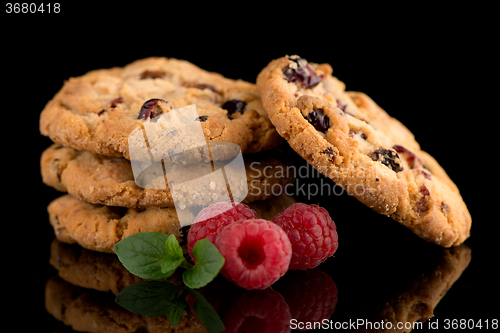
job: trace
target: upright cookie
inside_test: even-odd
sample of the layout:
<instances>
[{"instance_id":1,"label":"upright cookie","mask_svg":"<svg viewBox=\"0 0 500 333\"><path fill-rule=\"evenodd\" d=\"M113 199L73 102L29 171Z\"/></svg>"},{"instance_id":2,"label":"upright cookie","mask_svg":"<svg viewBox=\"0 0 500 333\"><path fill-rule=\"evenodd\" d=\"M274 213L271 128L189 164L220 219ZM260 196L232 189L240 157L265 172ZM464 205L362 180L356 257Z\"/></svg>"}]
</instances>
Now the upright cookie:
<instances>
[{"instance_id":1,"label":"upright cookie","mask_svg":"<svg viewBox=\"0 0 500 333\"><path fill-rule=\"evenodd\" d=\"M86 151L80 151L54 144L42 153L41 160L41 175L44 183L60 191L69 193L76 197L89 203L133 208L149 206L166 207L174 207L174 202L170 188L163 189L151 188L143 188L137 185L132 169L130 161L119 157L111 157L100 155ZM294 181L293 176L283 172L287 165L271 155L271 153L246 154L244 160L246 172L246 184L234 184L230 188L233 198L237 193L249 190L243 202L247 203L257 200L263 200L273 196L276 192L275 187L282 187ZM222 191L228 191L227 187L215 182L209 185L197 182L177 187L174 191L177 203L187 207L198 206L206 206L215 203ZM195 179L213 170L204 170L206 165L200 164L192 167L181 165L175 165L171 173L175 176L175 181ZM163 173L149 182L166 182ZM230 174L232 169L231 165L225 167L226 174ZM169 186L173 179L167 179ZM175 169L179 170L174 174Z\"/></svg>"},{"instance_id":2,"label":"upright cookie","mask_svg":"<svg viewBox=\"0 0 500 333\"><path fill-rule=\"evenodd\" d=\"M86 150L99 154L111 156L122 156L130 160L128 141L128 137L135 128L142 126L144 122L173 109L195 104L197 109L204 134L208 142L231 142L240 146L242 153L251 153L272 148L281 142L279 137L262 107L259 96L254 85L245 81L228 79L219 74L203 70L187 61L162 58L148 58L136 61L122 68L103 69L92 71L82 76L68 79L62 88L46 106L40 117L40 130L43 135L48 136L55 142L79 150Z\"/></svg>"},{"instance_id":3,"label":"upright cookie","mask_svg":"<svg viewBox=\"0 0 500 333\"><path fill-rule=\"evenodd\" d=\"M331 74L333 69L327 64L313 64L297 56L288 56L271 61L257 77L257 84L264 107L280 135L287 140L291 147L314 167L346 190L363 203L377 212L391 217L407 227L425 240L447 247L460 244L469 236L471 217L457 188L437 162L428 154L421 150L413 135L403 124L391 117L365 94L356 92L345 92L345 85Z\"/></svg>"}]
</instances>

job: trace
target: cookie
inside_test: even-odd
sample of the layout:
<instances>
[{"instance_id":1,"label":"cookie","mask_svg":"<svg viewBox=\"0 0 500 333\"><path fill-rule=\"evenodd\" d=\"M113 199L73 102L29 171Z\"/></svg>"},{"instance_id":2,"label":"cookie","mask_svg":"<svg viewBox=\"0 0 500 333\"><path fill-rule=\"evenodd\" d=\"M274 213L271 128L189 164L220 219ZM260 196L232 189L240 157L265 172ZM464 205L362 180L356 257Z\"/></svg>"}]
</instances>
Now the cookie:
<instances>
[{"instance_id":1,"label":"cookie","mask_svg":"<svg viewBox=\"0 0 500 333\"><path fill-rule=\"evenodd\" d=\"M178 206L183 205L187 207L198 206L207 206L216 202L221 192L228 191L226 187L222 188L220 183L204 185L200 182L188 183L182 183L183 180L195 179L212 171L202 164L192 167L181 165L175 165L169 174L175 176L175 181L184 185L176 187L172 186L173 179L167 180L168 186L164 189L142 187L138 186L129 160L121 157L112 157L100 155L86 151L80 151L57 144L53 144L41 154L41 175L44 183L62 192L67 192L80 199L95 204L125 207L143 207L147 206L168 207L174 207L174 201L169 187L173 187ZM282 187L294 181L292 174L281 172L288 166L273 156L276 152L271 151L254 154L245 154L244 158L247 180L245 184L232 183L230 187L231 195L246 198L243 202L247 203L257 200L263 200L274 195L273 188ZM161 182L165 185L165 178L161 169L161 174L148 180L149 183ZM233 169L232 165L224 166L225 174L230 175ZM242 194L244 190L248 190L246 197Z\"/></svg>"},{"instance_id":2,"label":"cookie","mask_svg":"<svg viewBox=\"0 0 500 333\"><path fill-rule=\"evenodd\" d=\"M410 229L423 239L445 247L460 244L470 235L471 217L457 188L433 157L421 150L413 135L403 124L391 117L365 94L357 92L346 92L344 83L332 76L332 67L327 64L313 64L297 56L288 56L271 61L258 75L257 84L264 107L278 132L296 152L320 172L341 186L360 201L377 212L391 217Z\"/></svg>"},{"instance_id":3,"label":"cookie","mask_svg":"<svg viewBox=\"0 0 500 333\"><path fill-rule=\"evenodd\" d=\"M90 204L80 200L70 195L66 194L52 201L48 207L49 219L58 240L64 243L72 244L76 243L87 249L101 252L114 253L114 245L122 239L130 235L141 232L158 232L175 235L180 242L181 236L181 226L174 208L149 207L144 209L122 208Z\"/></svg>"},{"instance_id":4,"label":"cookie","mask_svg":"<svg viewBox=\"0 0 500 333\"><path fill-rule=\"evenodd\" d=\"M62 88L46 106L40 116L40 132L57 143L79 150L86 150L103 155L130 158L128 142L129 135L137 128L143 126L146 122L172 110L194 104L199 114L198 120L201 124L207 142L230 142L238 145L243 153L253 153L272 148L280 143L282 139L276 132L263 109L255 85L241 80L228 79L217 73L208 72L186 61L168 58L153 57L136 61L122 68L94 70L82 76L68 79Z\"/></svg>"}]
</instances>

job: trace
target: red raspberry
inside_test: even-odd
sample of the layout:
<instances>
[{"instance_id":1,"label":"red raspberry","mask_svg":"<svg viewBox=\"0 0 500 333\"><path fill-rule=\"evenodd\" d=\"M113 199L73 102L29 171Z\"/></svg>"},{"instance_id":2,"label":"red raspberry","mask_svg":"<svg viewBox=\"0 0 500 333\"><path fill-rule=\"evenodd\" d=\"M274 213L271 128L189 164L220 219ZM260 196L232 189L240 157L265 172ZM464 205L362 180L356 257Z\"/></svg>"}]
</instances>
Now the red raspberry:
<instances>
[{"instance_id":1,"label":"red raspberry","mask_svg":"<svg viewBox=\"0 0 500 333\"><path fill-rule=\"evenodd\" d=\"M216 237L222 230L226 226L236 221L257 218L257 213L244 204L231 202L220 202L212 205L201 210L191 226L187 235L188 251L194 262L192 251L196 243L200 240L206 238L214 244Z\"/></svg>"},{"instance_id":2,"label":"red raspberry","mask_svg":"<svg viewBox=\"0 0 500 333\"><path fill-rule=\"evenodd\" d=\"M217 238L215 244L226 260L221 272L224 277L237 285L246 289L265 289L276 281L287 272L292 252L290 241L283 230L275 224L269 221L260 219L253 219L234 223L224 228Z\"/></svg>"},{"instance_id":3,"label":"red raspberry","mask_svg":"<svg viewBox=\"0 0 500 333\"><path fill-rule=\"evenodd\" d=\"M273 222L280 226L286 233L292 245L292 256L289 269L294 270L298 269L301 270L314 268L334 254L338 247L338 237L335 224L325 209L316 205L308 205L301 203L296 203L274 217Z\"/></svg>"}]
</instances>

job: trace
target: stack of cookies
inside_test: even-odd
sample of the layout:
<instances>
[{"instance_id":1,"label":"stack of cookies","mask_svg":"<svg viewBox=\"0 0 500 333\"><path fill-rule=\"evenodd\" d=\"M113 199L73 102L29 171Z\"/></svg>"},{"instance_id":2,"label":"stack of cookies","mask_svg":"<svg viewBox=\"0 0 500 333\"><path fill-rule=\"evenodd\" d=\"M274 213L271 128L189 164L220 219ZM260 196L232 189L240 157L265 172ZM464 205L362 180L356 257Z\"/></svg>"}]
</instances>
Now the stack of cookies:
<instances>
[{"instance_id":1,"label":"stack of cookies","mask_svg":"<svg viewBox=\"0 0 500 333\"><path fill-rule=\"evenodd\" d=\"M192 207L200 209L216 202L222 195L231 199L239 193L239 201L246 203L263 200L273 196L272 187L283 186L293 181L291 177L275 177L276 172L285 167L274 148L283 142L265 112L255 85L241 80L232 80L215 73L205 71L186 61L162 58L149 58L134 62L125 67L92 71L83 76L69 79L40 114L40 129L42 134L50 137L55 142L41 155L41 170L44 183L66 194L50 203L48 209L50 220L58 240L67 243L77 243L87 249L103 252L113 252L113 245L126 236L140 232L153 231L181 236L181 226L178 214L184 214L185 220L193 220ZM206 186L196 179L206 166L190 164L188 159L180 161L169 160L176 171L175 181L185 178L192 181L178 184L174 193L173 181L165 173L153 174L147 184L141 184L131 159L130 136L136 132L142 133L146 125L155 125L161 115L193 105L198 114L193 123L201 128L206 141L212 149L193 156L204 156L208 163L226 165L236 156L227 148L216 156L216 144L229 143L243 157L246 173L246 182L229 182L230 168L225 168L226 182L209 182ZM171 130L166 142L187 141ZM151 151L151 139L144 151ZM163 186L151 186L156 182Z\"/></svg>"}]
</instances>

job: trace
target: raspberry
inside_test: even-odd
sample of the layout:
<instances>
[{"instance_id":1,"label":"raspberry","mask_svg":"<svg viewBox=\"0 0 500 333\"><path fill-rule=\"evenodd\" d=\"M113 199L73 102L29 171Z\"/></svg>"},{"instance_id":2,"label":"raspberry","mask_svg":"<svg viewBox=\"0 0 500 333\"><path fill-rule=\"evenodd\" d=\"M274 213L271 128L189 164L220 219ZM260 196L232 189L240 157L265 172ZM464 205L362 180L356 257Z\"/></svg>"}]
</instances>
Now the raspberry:
<instances>
[{"instance_id":1,"label":"raspberry","mask_svg":"<svg viewBox=\"0 0 500 333\"><path fill-rule=\"evenodd\" d=\"M217 238L215 244L226 260L221 272L224 277L237 285L246 289L265 289L276 281L287 272L292 252L290 241L283 230L278 226L269 221L260 219L251 219L232 224L224 228Z\"/></svg>"},{"instance_id":2,"label":"raspberry","mask_svg":"<svg viewBox=\"0 0 500 333\"><path fill-rule=\"evenodd\" d=\"M236 221L257 218L257 213L244 204L231 202L220 202L212 205L201 210L191 226L187 235L188 251L194 262L192 251L196 243L200 240L206 238L215 245L216 236L222 231L222 229L226 226Z\"/></svg>"},{"instance_id":3,"label":"raspberry","mask_svg":"<svg viewBox=\"0 0 500 333\"><path fill-rule=\"evenodd\" d=\"M301 203L296 203L274 217L273 222L280 226L286 233L292 245L292 255L289 270L301 270L314 268L334 254L338 247L338 237L335 224L325 209L316 205L308 205Z\"/></svg>"}]
</instances>

